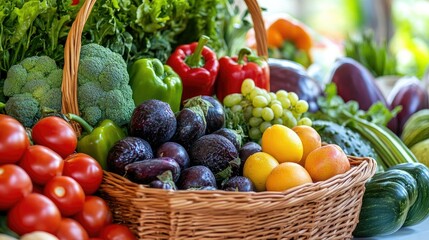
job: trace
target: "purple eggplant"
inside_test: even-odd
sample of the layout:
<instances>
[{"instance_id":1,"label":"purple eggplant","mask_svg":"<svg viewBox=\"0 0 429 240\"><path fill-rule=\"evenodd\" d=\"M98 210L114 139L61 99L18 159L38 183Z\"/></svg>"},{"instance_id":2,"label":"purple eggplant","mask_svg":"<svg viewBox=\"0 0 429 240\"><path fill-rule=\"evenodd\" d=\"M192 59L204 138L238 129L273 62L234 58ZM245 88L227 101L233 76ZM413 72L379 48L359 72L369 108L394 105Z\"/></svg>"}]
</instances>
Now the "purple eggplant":
<instances>
[{"instance_id":1,"label":"purple eggplant","mask_svg":"<svg viewBox=\"0 0 429 240\"><path fill-rule=\"evenodd\" d=\"M412 78L403 78L397 83L389 94L388 99L389 103L392 109L397 106L402 106L402 110L398 113L396 117L397 121L397 128L392 130L398 135L401 134L405 123L411 115L420 110L429 108L429 98L428 93L425 89L423 85L418 79Z\"/></svg>"},{"instance_id":2,"label":"purple eggplant","mask_svg":"<svg viewBox=\"0 0 429 240\"><path fill-rule=\"evenodd\" d=\"M289 92L295 92L299 97L299 98L307 101L309 105L309 112L314 112L318 110L317 99L318 97L323 95L323 89L320 83L315 80L309 76L305 69L300 65L291 61L283 59L276 59L270 58L268 62L270 70L270 89L273 93L281 89L285 90Z\"/></svg>"},{"instance_id":3,"label":"purple eggplant","mask_svg":"<svg viewBox=\"0 0 429 240\"><path fill-rule=\"evenodd\" d=\"M166 172L170 170L171 174L173 183L177 181L180 175L181 171L180 166L174 159L167 157L161 157L159 158L149 159L128 164L125 167L125 176L132 181L138 183L144 184L148 184L155 180L162 180L158 178Z\"/></svg>"},{"instance_id":4,"label":"purple eggplant","mask_svg":"<svg viewBox=\"0 0 429 240\"><path fill-rule=\"evenodd\" d=\"M345 57L337 60L334 65L329 79L337 85L337 94L346 102L352 100L354 100L359 103L360 110L368 110L370 106L377 102L382 102L386 106L388 106L385 98L378 86L376 85L374 76L361 64L355 60L350 58Z\"/></svg>"}]
</instances>

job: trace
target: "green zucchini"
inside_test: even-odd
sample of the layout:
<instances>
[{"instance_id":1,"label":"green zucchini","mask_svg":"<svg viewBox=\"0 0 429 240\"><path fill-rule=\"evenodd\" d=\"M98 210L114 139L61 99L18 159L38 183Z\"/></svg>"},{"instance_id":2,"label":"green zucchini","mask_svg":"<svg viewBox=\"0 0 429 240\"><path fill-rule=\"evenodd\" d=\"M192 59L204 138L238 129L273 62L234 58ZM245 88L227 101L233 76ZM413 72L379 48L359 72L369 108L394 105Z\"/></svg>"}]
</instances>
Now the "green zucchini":
<instances>
[{"instance_id":1,"label":"green zucchini","mask_svg":"<svg viewBox=\"0 0 429 240\"><path fill-rule=\"evenodd\" d=\"M385 180L387 181L373 181L371 180L366 183L366 189L363 196L362 204L358 224L353 232L353 236L358 237L370 237L380 235L387 235L395 232L401 228L406 220L407 214L410 208L409 195L406 188L402 184L395 181Z\"/></svg>"},{"instance_id":2,"label":"green zucchini","mask_svg":"<svg viewBox=\"0 0 429 240\"><path fill-rule=\"evenodd\" d=\"M429 215L429 168L424 165L425 164L419 163L404 163L391 167L388 171L392 169L399 169L407 172L412 175L417 182L418 191L417 198L415 202L411 207L409 211L408 215L404 224L404 226L412 226L417 224L425 220Z\"/></svg>"}]
</instances>

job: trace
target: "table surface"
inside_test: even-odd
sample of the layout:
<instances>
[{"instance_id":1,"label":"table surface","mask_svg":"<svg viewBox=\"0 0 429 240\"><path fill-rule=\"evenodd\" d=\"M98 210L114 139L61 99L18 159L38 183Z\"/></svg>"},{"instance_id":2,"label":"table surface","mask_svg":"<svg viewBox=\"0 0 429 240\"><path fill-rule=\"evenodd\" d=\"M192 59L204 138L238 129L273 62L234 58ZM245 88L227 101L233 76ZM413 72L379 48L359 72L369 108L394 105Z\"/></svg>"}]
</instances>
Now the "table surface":
<instances>
[{"instance_id":1,"label":"table surface","mask_svg":"<svg viewBox=\"0 0 429 240\"><path fill-rule=\"evenodd\" d=\"M420 240L429 239L429 218L426 219L426 220L417 225L410 227L402 228L398 231L394 233L389 235L376 237L366 238L354 238L354 240L388 240L386 239L393 240Z\"/></svg>"}]
</instances>

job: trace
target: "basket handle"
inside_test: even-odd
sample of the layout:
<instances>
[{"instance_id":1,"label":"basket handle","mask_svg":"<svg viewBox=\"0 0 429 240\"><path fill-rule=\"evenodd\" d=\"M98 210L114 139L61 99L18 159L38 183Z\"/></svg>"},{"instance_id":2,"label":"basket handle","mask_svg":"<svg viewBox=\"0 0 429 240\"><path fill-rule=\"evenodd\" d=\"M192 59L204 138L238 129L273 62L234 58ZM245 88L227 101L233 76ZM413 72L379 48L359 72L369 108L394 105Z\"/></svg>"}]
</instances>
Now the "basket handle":
<instances>
[{"instance_id":1,"label":"basket handle","mask_svg":"<svg viewBox=\"0 0 429 240\"><path fill-rule=\"evenodd\" d=\"M257 0L244 0L247 6L249 12L251 16L255 33L256 44L257 52L258 55L265 58L265 59L269 59L268 58L267 36L265 26L262 15L262 12Z\"/></svg>"}]
</instances>

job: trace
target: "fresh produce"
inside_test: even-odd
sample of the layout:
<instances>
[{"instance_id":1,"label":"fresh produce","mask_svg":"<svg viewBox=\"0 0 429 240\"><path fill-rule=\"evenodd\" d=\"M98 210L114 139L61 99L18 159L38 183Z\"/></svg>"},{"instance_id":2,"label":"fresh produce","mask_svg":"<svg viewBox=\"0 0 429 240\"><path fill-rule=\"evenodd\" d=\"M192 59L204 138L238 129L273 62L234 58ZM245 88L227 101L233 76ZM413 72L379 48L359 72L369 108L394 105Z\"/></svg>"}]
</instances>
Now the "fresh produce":
<instances>
[{"instance_id":1,"label":"fresh produce","mask_svg":"<svg viewBox=\"0 0 429 240\"><path fill-rule=\"evenodd\" d=\"M293 162L283 162L274 168L269 174L266 179L266 191L283 191L305 184L309 183L313 183L312 177L310 176L308 171L301 165L297 163Z\"/></svg>"},{"instance_id":2,"label":"fresh produce","mask_svg":"<svg viewBox=\"0 0 429 240\"><path fill-rule=\"evenodd\" d=\"M379 235L387 235L395 232L400 229L403 225L407 216L410 206L408 193L406 189L402 184L395 181L378 181L372 182L371 180L365 184L365 190L359 217L359 221L353 232L353 236L358 237L367 237Z\"/></svg>"},{"instance_id":3,"label":"fresh produce","mask_svg":"<svg viewBox=\"0 0 429 240\"><path fill-rule=\"evenodd\" d=\"M289 60L269 58L268 61L270 72L270 87L271 91L276 92L280 90L283 90L296 93L300 99L307 101L309 105L309 111L312 112L318 111L317 98L323 95L323 91L321 83L310 77L304 67L300 65L295 62Z\"/></svg>"},{"instance_id":4,"label":"fresh produce","mask_svg":"<svg viewBox=\"0 0 429 240\"><path fill-rule=\"evenodd\" d=\"M350 163L347 156L344 152L338 145L332 144L328 144L317 148L310 152L305 161L305 165L304 166L314 182L326 180L333 177L333 176L347 172L351 168Z\"/></svg>"},{"instance_id":5,"label":"fresh produce","mask_svg":"<svg viewBox=\"0 0 429 240\"><path fill-rule=\"evenodd\" d=\"M81 211L72 217L79 222L86 231L90 237L94 237L99 236L100 231L103 227L112 223L112 214L109 207L105 201L101 198L97 196L86 196L84 206L82 211Z\"/></svg>"},{"instance_id":6,"label":"fresh produce","mask_svg":"<svg viewBox=\"0 0 429 240\"><path fill-rule=\"evenodd\" d=\"M80 138L77 145L77 152L84 153L89 155L97 160L101 165L106 170L106 161L109 151L116 142L126 137L126 135L122 129L110 119L105 119L94 128L87 122L82 118L74 114L68 114L67 117L72 120L80 124L84 130L83 134Z\"/></svg>"},{"instance_id":7,"label":"fresh produce","mask_svg":"<svg viewBox=\"0 0 429 240\"><path fill-rule=\"evenodd\" d=\"M266 191L266 181L268 176L272 171L273 169L279 165L279 162L273 157L269 154L264 152L256 152L247 158L243 167L243 176L249 178L255 186L256 191Z\"/></svg>"},{"instance_id":8,"label":"fresh produce","mask_svg":"<svg viewBox=\"0 0 429 240\"><path fill-rule=\"evenodd\" d=\"M387 43L383 42L379 44L376 41L375 36L373 31L368 30L361 33L347 36L344 42L344 48L345 56L354 59L368 69L374 77L386 76L391 75L400 75L395 56L390 51Z\"/></svg>"},{"instance_id":9,"label":"fresh produce","mask_svg":"<svg viewBox=\"0 0 429 240\"><path fill-rule=\"evenodd\" d=\"M44 185L55 176L60 176L62 173L64 165L64 161L62 157L55 152L49 148L41 145L32 145L27 148L23 156L19 162L19 166L25 170L32 180L34 184Z\"/></svg>"},{"instance_id":10,"label":"fresh produce","mask_svg":"<svg viewBox=\"0 0 429 240\"><path fill-rule=\"evenodd\" d=\"M356 156L364 156L374 158L377 162L378 171L383 171L385 166L383 166L383 162L379 160L376 152L369 141L363 137L357 132L346 126L335 123L335 122L323 120L314 120L312 126L321 136L324 142L331 144L335 144L341 147L341 148L347 155Z\"/></svg>"},{"instance_id":11,"label":"fresh produce","mask_svg":"<svg viewBox=\"0 0 429 240\"><path fill-rule=\"evenodd\" d=\"M83 209L85 198L85 193L82 187L77 181L70 177L66 176L56 176L47 182L43 190L43 195L47 196L50 200L54 202L63 217L68 217L78 213Z\"/></svg>"},{"instance_id":12,"label":"fresh produce","mask_svg":"<svg viewBox=\"0 0 429 240\"><path fill-rule=\"evenodd\" d=\"M203 111L200 107L196 106L197 107L192 107L182 108L176 115L177 127L172 139L176 142L180 144L184 147L189 151L190 148L194 142L205 134L206 130L206 123Z\"/></svg>"},{"instance_id":13,"label":"fresh produce","mask_svg":"<svg viewBox=\"0 0 429 240\"><path fill-rule=\"evenodd\" d=\"M156 188L170 190L177 190L177 186L176 185L173 181L169 180L171 179L171 172L168 172L168 171L156 177L159 179L151 181L148 186L151 188ZM160 180L161 179L163 180Z\"/></svg>"},{"instance_id":14,"label":"fresh produce","mask_svg":"<svg viewBox=\"0 0 429 240\"><path fill-rule=\"evenodd\" d=\"M279 124L290 127L298 125L311 125L311 119L302 116L307 111L309 106L307 102L299 99L297 94L293 92L287 92L283 89L276 92L268 92L264 89L256 87L253 79L247 79L242 82L241 93L234 93L226 96L223 101L226 111L226 122L225 126L242 133L243 136L248 138L252 141L258 142L261 138L264 131L269 127L275 124Z\"/></svg>"},{"instance_id":15,"label":"fresh produce","mask_svg":"<svg viewBox=\"0 0 429 240\"><path fill-rule=\"evenodd\" d=\"M119 224L112 224L114 223L106 225L102 228L99 235L101 239L108 240L122 239L133 240L137 240L137 239L134 235L130 230L130 229L123 225Z\"/></svg>"},{"instance_id":16,"label":"fresh produce","mask_svg":"<svg viewBox=\"0 0 429 240\"><path fill-rule=\"evenodd\" d=\"M330 81L336 84L338 91L338 95L346 102L352 100L357 101L361 110L368 110L375 102L380 102L386 106L388 106L385 98L378 86L376 84L373 75L360 63L353 59L344 57L337 60L332 68L331 76L329 76Z\"/></svg>"},{"instance_id":17,"label":"fresh produce","mask_svg":"<svg viewBox=\"0 0 429 240\"><path fill-rule=\"evenodd\" d=\"M178 46L166 61L167 65L171 66L176 73L180 76L183 85L182 102L187 99L200 95L213 95L214 93L215 82L219 68L219 63L215 52L208 47L205 46L209 39L207 36L203 35L198 42L195 42Z\"/></svg>"},{"instance_id":18,"label":"fresh produce","mask_svg":"<svg viewBox=\"0 0 429 240\"><path fill-rule=\"evenodd\" d=\"M56 236L47 232L41 231L33 231L35 232L28 233L21 236L19 240L60 240Z\"/></svg>"},{"instance_id":19,"label":"fresh produce","mask_svg":"<svg viewBox=\"0 0 429 240\"><path fill-rule=\"evenodd\" d=\"M65 158L69 155L73 153L76 149L78 143L78 139L76 133L70 124L65 120L59 117L53 116L49 116L43 118L36 122L32 129L31 133L32 141L36 144L45 146L53 150L57 153L63 158Z\"/></svg>"},{"instance_id":20,"label":"fresh produce","mask_svg":"<svg viewBox=\"0 0 429 240\"><path fill-rule=\"evenodd\" d=\"M233 129L223 127L213 132L213 134L217 134L225 137L233 143L237 150L237 151L241 148L242 142L241 135L234 130L231 130Z\"/></svg>"},{"instance_id":21,"label":"fresh produce","mask_svg":"<svg viewBox=\"0 0 429 240\"><path fill-rule=\"evenodd\" d=\"M127 124L130 120L132 112L135 106L132 96L132 91L129 82L130 79L127 70L127 66L123 58L119 54L114 52L109 49L97 44L86 44L81 47L78 74L78 87L77 91L79 110L83 119L93 126L98 124L105 119L109 119L119 126ZM76 114L78 113L70 112Z\"/></svg>"},{"instance_id":22,"label":"fresh produce","mask_svg":"<svg viewBox=\"0 0 429 240\"><path fill-rule=\"evenodd\" d=\"M199 106L203 111L206 123L206 134L211 133L219 129L224 126L225 120L225 114L223 106L217 99L211 96L204 95L200 96L197 96L186 100L184 106L186 108L190 107Z\"/></svg>"},{"instance_id":23,"label":"fresh produce","mask_svg":"<svg viewBox=\"0 0 429 240\"><path fill-rule=\"evenodd\" d=\"M50 199L45 196L41 194L35 193L31 193L14 205L8 212L7 217L8 223L8 227L13 231L19 235L21 235L35 231L44 231L49 233L54 234L58 228L61 220L61 216L60 212L54 203Z\"/></svg>"},{"instance_id":24,"label":"fresh produce","mask_svg":"<svg viewBox=\"0 0 429 240\"><path fill-rule=\"evenodd\" d=\"M309 126L303 125L299 125L292 128L292 130L297 134L300 139L302 143L303 149L303 153L301 158L299 162L297 162L303 166L305 166L305 161L309 153L318 148L322 146L322 140L320 135L315 128Z\"/></svg>"},{"instance_id":25,"label":"fresh produce","mask_svg":"<svg viewBox=\"0 0 429 240\"><path fill-rule=\"evenodd\" d=\"M429 217L429 202L427 201L429 192L429 168L421 163L404 163L393 166L389 169L397 169L402 170L407 172L414 177L417 183L417 198L415 202L411 207L408 213L405 221L403 226L412 226L422 222Z\"/></svg>"},{"instance_id":26,"label":"fresh produce","mask_svg":"<svg viewBox=\"0 0 429 240\"><path fill-rule=\"evenodd\" d=\"M130 79L130 83L133 93L133 99L136 106L146 100L153 99L157 99L168 103L174 112L178 112L180 110L183 88L181 79L173 70L170 66L162 64L161 60L154 58L151 59L145 58L134 61L129 69Z\"/></svg>"},{"instance_id":27,"label":"fresh produce","mask_svg":"<svg viewBox=\"0 0 429 240\"><path fill-rule=\"evenodd\" d=\"M425 164L423 165L429 166L429 138L424 140L423 140L413 145L410 149L411 151L416 157L419 162Z\"/></svg>"},{"instance_id":28,"label":"fresh produce","mask_svg":"<svg viewBox=\"0 0 429 240\"><path fill-rule=\"evenodd\" d=\"M102 181L103 177L103 170L100 164L95 159L90 156L86 154L80 153L70 155L64 159L63 176L68 176L72 178L80 184L86 195L90 195L95 193L99 187Z\"/></svg>"},{"instance_id":29,"label":"fresh produce","mask_svg":"<svg viewBox=\"0 0 429 240\"><path fill-rule=\"evenodd\" d=\"M149 143L145 140L137 137L126 137L118 141L111 147L108 153L106 161L107 163L106 165L108 170L121 175L125 175L125 166L131 163L148 159L152 159L154 156L153 150Z\"/></svg>"},{"instance_id":30,"label":"fresh produce","mask_svg":"<svg viewBox=\"0 0 429 240\"><path fill-rule=\"evenodd\" d=\"M405 123L401 134L401 138L405 145L411 148L416 144L424 140L429 138L429 109L422 109L411 115L409 119Z\"/></svg>"},{"instance_id":31,"label":"fresh produce","mask_svg":"<svg viewBox=\"0 0 429 240\"><path fill-rule=\"evenodd\" d=\"M57 111L61 111L61 87L63 71L57 65L53 59L47 56L33 56L24 59L15 65L11 66L7 73L7 77L4 82L3 92L8 98L5 108L7 114L15 118L19 121L26 127L32 127L42 115L43 108L49 108Z\"/></svg>"},{"instance_id":32,"label":"fresh produce","mask_svg":"<svg viewBox=\"0 0 429 240\"><path fill-rule=\"evenodd\" d=\"M184 147L178 143L174 142L165 142L160 146L156 149L155 156L155 157L159 158L160 157L169 157L174 159L179 165L182 171L190 166L190 158L188 153Z\"/></svg>"},{"instance_id":33,"label":"fresh produce","mask_svg":"<svg viewBox=\"0 0 429 240\"><path fill-rule=\"evenodd\" d=\"M30 143L28 136L24 127L21 123L12 117L8 116L9 115L0 114L0 164L15 163L19 161L25 152Z\"/></svg>"},{"instance_id":34,"label":"fresh produce","mask_svg":"<svg viewBox=\"0 0 429 240\"><path fill-rule=\"evenodd\" d=\"M215 176L217 181L220 182L233 176L238 175L240 164L240 160L238 156L238 152L236 148L233 143L226 138L220 135L216 134L208 134L201 137L194 142L191 147L189 153L192 165L202 165L208 167L212 171Z\"/></svg>"},{"instance_id":35,"label":"fresh produce","mask_svg":"<svg viewBox=\"0 0 429 240\"><path fill-rule=\"evenodd\" d=\"M31 193L33 189L33 185L31 180L28 174L20 167L14 164L5 164L0 166L0 194L3 198L0 198L0 211L3 211L9 209L19 201L26 196Z\"/></svg>"},{"instance_id":36,"label":"fresh produce","mask_svg":"<svg viewBox=\"0 0 429 240\"><path fill-rule=\"evenodd\" d=\"M206 187L210 187L217 188L217 184L215 176L211 170L207 167L202 165L196 165L188 168L184 170L183 171L180 176L178 181L177 186L180 189L201 189Z\"/></svg>"},{"instance_id":37,"label":"fresh produce","mask_svg":"<svg viewBox=\"0 0 429 240\"><path fill-rule=\"evenodd\" d=\"M234 93L240 93L242 84L245 79L250 78L254 80L256 86L262 89L269 91L270 89L270 84L269 67L266 60L261 57L252 55L252 51L248 48L242 48L236 57L232 57L224 56L219 59L219 72L217 76L215 86L217 99L222 102L225 96Z\"/></svg>"},{"instance_id":38,"label":"fresh produce","mask_svg":"<svg viewBox=\"0 0 429 240\"><path fill-rule=\"evenodd\" d=\"M243 176L235 176L233 177L228 179L222 186L223 190L228 191L233 191L244 192L255 191L254 186L251 180Z\"/></svg>"},{"instance_id":39,"label":"fresh produce","mask_svg":"<svg viewBox=\"0 0 429 240\"><path fill-rule=\"evenodd\" d=\"M180 165L173 159L169 157L161 157L159 158L148 159L131 163L125 166L125 176L132 181L137 183L146 184L150 183L152 181L157 180L160 175L168 171L171 173L171 181L176 182L179 178L181 172ZM160 179L158 180L164 181L164 179Z\"/></svg>"},{"instance_id":40,"label":"fresh produce","mask_svg":"<svg viewBox=\"0 0 429 240\"><path fill-rule=\"evenodd\" d=\"M261 143L262 151L269 154L275 158L279 163L288 162L294 162L298 163L301 159L303 155L303 145L301 140L297 133L290 128L279 124L275 124L267 128L262 135Z\"/></svg>"},{"instance_id":41,"label":"fresh produce","mask_svg":"<svg viewBox=\"0 0 429 240\"><path fill-rule=\"evenodd\" d=\"M60 225L55 235L60 239L75 239L88 240L89 238L88 234L81 224L75 220L71 218L69 218L63 217L61 220Z\"/></svg>"},{"instance_id":42,"label":"fresh produce","mask_svg":"<svg viewBox=\"0 0 429 240\"><path fill-rule=\"evenodd\" d=\"M145 101L135 108L132 114L129 126L130 132L130 136L140 137L146 140L151 144L152 148L156 149L160 145L165 142L169 141L173 136L176 131L177 124L175 115L171 109L170 105L164 102L154 99Z\"/></svg>"},{"instance_id":43,"label":"fresh produce","mask_svg":"<svg viewBox=\"0 0 429 240\"><path fill-rule=\"evenodd\" d=\"M397 122L398 122L396 131L395 129L391 130L397 134L397 135L401 135L405 124L412 114L416 113L420 110L429 108L429 97L428 92L420 80L416 79L405 78L396 83L391 92L389 93L388 100L391 107L402 106L401 110L396 116Z\"/></svg>"},{"instance_id":44,"label":"fresh produce","mask_svg":"<svg viewBox=\"0 0 429 240\"><path fill-rule=\"evenodd\" d=\"M259 143L251 142L247 142L238 150L239 154L239 158L241 159L240 170L240 174L243 174L243 168L246 161L249 156L257 152L261 152L262 150L261 145L257 144Z\"/></svg>"}]
</instances>

